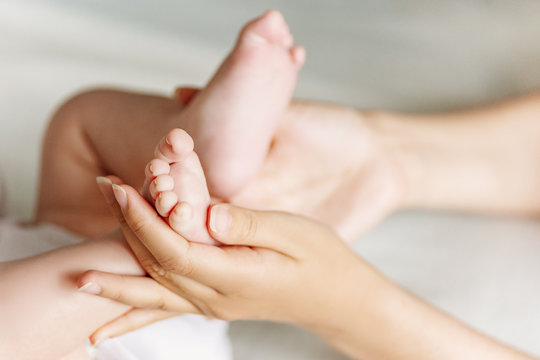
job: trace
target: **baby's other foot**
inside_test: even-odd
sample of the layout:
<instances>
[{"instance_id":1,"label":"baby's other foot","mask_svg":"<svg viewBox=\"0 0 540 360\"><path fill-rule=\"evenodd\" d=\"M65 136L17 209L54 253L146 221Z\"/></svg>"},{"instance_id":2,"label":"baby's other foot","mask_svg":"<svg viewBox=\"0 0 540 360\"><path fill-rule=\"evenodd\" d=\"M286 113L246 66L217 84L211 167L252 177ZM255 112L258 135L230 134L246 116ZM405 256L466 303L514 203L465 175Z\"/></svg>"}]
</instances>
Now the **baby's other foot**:
<instances>
[{"instance_id":1,"label":"baby's other foot","mask_svg":"<svg viewBox=\"0 0 540 360\"><path fill-rule=\"evenodd\" d=\"M305 59L305 53L302 47L293 47L293 38L283 17L279 12L271 10L247 24L241 31L235 46L206 87L193 100L183 114L185 127L195 140L195 148L201 159L212 195L225 199L229 198L240 190L255 176L266 156L273 134L289 103L296 83L297 74Z\"/></svg>"},{"instance_id":2,"label":"baby's other foot","mask_svg":"<svg viewBox=\"0 0 540 360\"><path fill-rule=\"evenodd\" d=\"M193 139L182 129L173 129L160 141L155 151L155 158L148 163L145 171L146 179L143 189L143 193L154 205L158 213L167 220L171 228L188 240L201 243L216 244L216 241L212 239L208 233L206 225L207 217L207 210L210 203L210 196L207 188L204 174L197 155L193 150Z\"/></svg>"}]
</instances>

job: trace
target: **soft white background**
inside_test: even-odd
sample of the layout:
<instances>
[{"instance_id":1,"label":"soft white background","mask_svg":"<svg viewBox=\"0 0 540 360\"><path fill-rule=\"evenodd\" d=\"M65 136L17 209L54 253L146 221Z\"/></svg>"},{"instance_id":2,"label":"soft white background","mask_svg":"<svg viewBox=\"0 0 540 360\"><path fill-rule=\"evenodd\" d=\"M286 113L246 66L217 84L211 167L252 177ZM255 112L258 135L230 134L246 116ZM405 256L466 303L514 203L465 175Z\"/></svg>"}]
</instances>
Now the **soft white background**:
<instances>
[{"instance_id":1,"label":"soft white background","mask_svg":"<svg viewBox=\"0 0 540 360\"><path fill-rule=\"evenodd\" d=\"M49 115L66 96L87 87L109 85L167 94L178 84L203 84L231 46L241 24L268 8L279 8L285 15L298 42L306 46L309 57L299 79L297 97L334 101L356 106L409 111L426 111L461 108L540 88L540 2L533 0L472 0L468 1L398 0L319 0L233 1L58 0L54 1L0 0L0 164L9 186L9 214L24 219L30 218L34 201L41 135ZM478 328L540 356L540 224L534 221L409 212L394 215L360 241L355 247L361 254L402 285ZM287 326L258 323L237 323L231 328L237 359L337 359L342 358L310 335Z\"/></svg>"}]
</instances>

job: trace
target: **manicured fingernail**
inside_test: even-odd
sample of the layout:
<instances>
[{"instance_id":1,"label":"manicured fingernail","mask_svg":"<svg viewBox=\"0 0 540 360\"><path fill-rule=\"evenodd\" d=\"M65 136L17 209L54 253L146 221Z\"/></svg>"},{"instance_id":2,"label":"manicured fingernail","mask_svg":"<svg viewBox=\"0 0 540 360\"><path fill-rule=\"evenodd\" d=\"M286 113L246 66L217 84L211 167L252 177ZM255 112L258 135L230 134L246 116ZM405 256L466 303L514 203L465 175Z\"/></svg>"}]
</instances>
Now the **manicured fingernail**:
<instances>
[{"instance_id":1,"label":"manicured fingernail","mask_svg":"<svg viewBox=\"0 0 540 360\"><path fill-rule=\"evenodd\" d=\"M105 184L112 185L112 181L105 177L100 176L96 177L96 182L99 184Z\"/></svg>"},{"instance_id":2,"label":"manicured fingernail","mask_svg":"<svg viewBox=\"0 0 540 360\"><path fill-rule=\"evenodd\" d=\"M230 228L232 221L232 216L229 210L229 205L220 204L212 207L210 214L209 225L211 230L215 233L219 235L226 235Z\"/></svg>"},{"instance_id":3,"label":"manicured fingernail","mask_svg":"<svg viewBox=\"0 0 540 360\"><path fill-rule=\"evenodd\" d=\"M127 205L127 196L126 192L121 186L114 184L112 186L115 198L118 203L123 210Z\"/></svg>"},{"instance_id":4,"label":"manicured fingernail","mask_svg":"<svg viewBox=\"0 0 540 360\"><path fill-rule=\"evenodd\" d=\"M91 282L89 282L78 288L79 291L84 292L89 294L98 295L100 294L102 290L100 286L98 284Z\"/></svg>"},{"instance_id":5,"label":"manicured fingernail","mask_svg":"<svg viewBox=\"0 0 540 360\"><path fill-rule=\"evenodd\" d=\"M115 200L113 192L111 187L112 183L113 182L109 179L105 177L96 177L96 180L98 187L105 198L105 199L109 204L114 202Z\"/></svg>"}]
</instances>

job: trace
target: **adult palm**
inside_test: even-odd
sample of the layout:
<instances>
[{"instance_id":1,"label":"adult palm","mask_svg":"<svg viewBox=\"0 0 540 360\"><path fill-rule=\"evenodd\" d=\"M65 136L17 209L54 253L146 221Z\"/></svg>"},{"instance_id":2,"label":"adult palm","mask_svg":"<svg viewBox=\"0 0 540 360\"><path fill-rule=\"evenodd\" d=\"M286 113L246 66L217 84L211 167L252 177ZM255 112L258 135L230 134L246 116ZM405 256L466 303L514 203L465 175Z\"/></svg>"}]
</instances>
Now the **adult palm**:
<instances>
[{"instance_id":1,"label":"adult palm","mask_svg":"<svg viewBox=\"0 0 540 360\"><path fill-rule=\"evenodd\" d=\"M257 177L242 191L229 200L234 203L251 208L280 210L300 214L317 219L332 226L341 236L350 241L355 240L379 220L397 207L403 195L404 186L398 166L380 137L375 118L366 113L340 106L303 102L294 102L289 108L274 137L267 156Z\"/></svg>"}]
</instances>

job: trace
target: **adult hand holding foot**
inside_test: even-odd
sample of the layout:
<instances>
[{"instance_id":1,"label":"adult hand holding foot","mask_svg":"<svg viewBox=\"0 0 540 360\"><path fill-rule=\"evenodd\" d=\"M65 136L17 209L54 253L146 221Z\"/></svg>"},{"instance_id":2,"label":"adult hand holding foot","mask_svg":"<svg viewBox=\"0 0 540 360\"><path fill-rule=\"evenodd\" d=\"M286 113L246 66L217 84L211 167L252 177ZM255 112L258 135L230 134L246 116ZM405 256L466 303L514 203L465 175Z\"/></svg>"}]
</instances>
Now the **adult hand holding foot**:
<instances>
[{"instance_id":1,"label":"adult hand holding foot","mask_svg":"<svg viewBox=\"0 0 540 360\"><path fill-rule=\"evenodd\" d=\"M540 213L540 167L535 155L540 153L538 134L540 130L540 91L479 107L446 113L424 114L405 114L374 110L361 110L337 105L293 101L278 125L267 156L254 180L229 200L237 205L260 209L278 209L311 217L330 225L349 242L356 240L375 224L394 210L402 208L438 209L493 214L536 216ZM197 95L197 88L177 88L175 99L184 104Z\"/></svg>"},{"instance_id":2,"label":"adult hand holding foot","mask_svg":"<svg viewBox=\"0 0 540 360\"><path fill-rule=\"evenodd\" d=\"M259 171L252 180L226 200L237 205L262 210L282 210L314 218L331 226L349 242L356 240L375 224L404 203L409 171L416 171L394 154L401 150L401 143L397 143L394 133L387 133L385 128L380 127L382 118L379 113L330 104L304 101L293 101L280 121L273 136L271 146ZM198 94L199 89L184 87L176 90L175 99L185 106Z\"/></svg>"},{"instance_id":3,"label":"adult hand holding foot","mask_svg":"<svg viewBox=\"0 0 540 360\"><path fill-rule=\"evenodd\" d=\"M114 202L111 189L103 189L116 214L122 217L122 228L127 240L143 266L155 280L145 277L119 275L89 271L79 277L78 284L94 293L139 308L173 311L187 311L228 320L241 319L264 319L291 323L313 331L345 353L355 358L382 359L532 359L526 355L491 340L427 305L390 282L348 248L342 240L328 227L303 217L280 212L255 211L224 204L213 205L210 210L209 233L224 245L220 247L189 242L173 230L134 189L126 185L114 185L114 194L119 203ZM93 339L116 335L151 320L147 318L124 316L98 331Z\"/></svg>"}]
</instances>

